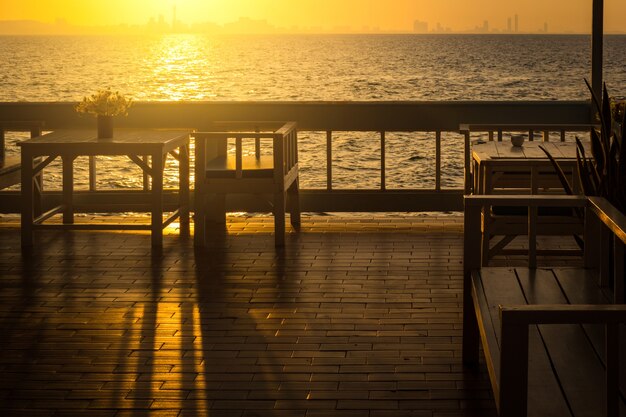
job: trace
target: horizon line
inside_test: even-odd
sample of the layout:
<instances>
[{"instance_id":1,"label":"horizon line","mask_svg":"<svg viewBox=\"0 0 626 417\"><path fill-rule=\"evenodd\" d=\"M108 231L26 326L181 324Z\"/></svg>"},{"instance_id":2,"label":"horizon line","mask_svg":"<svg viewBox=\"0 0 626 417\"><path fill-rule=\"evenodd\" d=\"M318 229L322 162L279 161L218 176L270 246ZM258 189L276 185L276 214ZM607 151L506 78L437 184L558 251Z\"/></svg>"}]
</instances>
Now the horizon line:
<instances>
[{"instance_id":1,"label":"horizon line","mask_svg":"<svg viewBox=\"0 0 626 417\"><path fill-rule=\"evenodd\" d=\"M181 26L177 29L168 24L163 27L151 27L150 23L138 24L131 24L125 23L102 25L82 25L70 23L59 17L55 22L47 22L30 19L8 19L0 20L0 36L20 35L24 36L33 35L57 36L80 35L126 35L185 34L243 35L325 35L329 34L362 35L494 35L498 36L539 35L591 35L591 32L568 31L552 32L547 32L540 30L511 32L504 30L499 30L484 32L474 29L431 31L419 32L408 29L380 29L340 27L324 29L319 27L289 28L277 27L262 19L241 18L237 21L221 24L206 22L188 24L183 22L177 22ZM264 29L248 30L234 26L243 20L253 21L265 25ZM620 30L605 31L604 35L626 35L626 31ZM2 25L23 25L20 27L2 27ZM38 25L36 29L25 25ZM30 29L34 33L27 33Z\"/></svg>"}]
</instances>

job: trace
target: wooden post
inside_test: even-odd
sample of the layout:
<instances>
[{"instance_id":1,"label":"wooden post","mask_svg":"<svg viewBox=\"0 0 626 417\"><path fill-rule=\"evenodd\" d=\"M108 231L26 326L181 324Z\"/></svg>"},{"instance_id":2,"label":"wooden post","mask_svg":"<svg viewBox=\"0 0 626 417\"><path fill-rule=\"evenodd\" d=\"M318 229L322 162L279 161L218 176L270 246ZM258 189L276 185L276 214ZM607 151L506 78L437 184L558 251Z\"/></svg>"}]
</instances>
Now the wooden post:
<instances>
[{"instance_id":1,"label":"wooden post","mask_svg":"<svg viewBox=\"0 0 626 417\"><path fill-rule=\"evenodd\" d=\"M481 249L482 245L479 243L481 238L481 207L478 205L470 205L467 199L465 200L464 223L464 242L463 271L464 271L463 292L463 362L468 365L474 366L478 364L479 354L479 331L472 298L472 287L471 276L472 270L481 268Z\"/></svg>"},{"instance_id":2,"label":"wooden post","mask_svg":"<svg viewBox=\"0 0 626 417\"><path fill-rule=\"evenodd\" d=\"M189 197L190 193L189 176L190 172L189 151L189 143L188 141L180 147L179 160L179 194L180 216L180 228L181 232L188 236L189 232L190 223L189 216Z\"/></svg>"},{"instance_id":3,"label":"wooden post","mask_svg":"<svg viewBox=\"0 0 626 417\"><path fill-rule=\"evenodd\" d=\"M620 356L619 346L620 332L620 328L619 324L606 324L606 389L607 417L618 417L620 413L620 388L619 384Z\"/></svg>"},{"instance_id":4,"label":"wooden post","mask_svg":"<svg viewBox=\"0 0 626 417\"><path fill-rule=\"evenodd\" d=\"M500 366L501 372L500 377L499 394L497 400L498 408L500 416L521 417L525 417L527 413L528 369L528 353L529 325L515 324L509 322L506 312L501 312L501 351Z\"/></svg>"},{"instance_id":5,"label":"wooden post","mask_svg":"<svg viewBox=\"0 0 626 417\"><path fill-rule=\"evenodd\" d=\"M471 161L472 157L470 153L471 152L470 143L470 132L468 129L464 134L464 160L465 180L464 191L465 195L471 194L475 190L473 186L474 182L471 171ZM474 176L478 175L475 171Z\"/></svg>"},{"instance_id":6,"label":"wooden post","mask_svg":"<svg viewBox=\"0 0 626 417\"><path fill-rule=\"evenodd\" d=\"M537 267L537 229L538 211L538 207L534 206L528 208L528 236L529 268L533 268L533 269Z\"/></svg>"},{"instance_id":7,"label":"wooden post","mask_svg":"<svg viewBox=\"0 0 626 417\"><path fill-rule=\"evenodd\" d=\"M22 201L21 224L21 246L27 248L33 246L33 215L34 211L33 198L34 187L33 168L33 156L25 145L21 150L21 189Z\"/></svg>"},{"instance_id":8,"label":"wooden post","mask_svg":"<svg viewBox=\"0 0 626 417\"><path fill-rule=\"evenodd\" d=\"M436 165L435 169L436 173L435 186L436 191L441 191L441 140L442 136L441 131L436 131L436 156Z\"/></svg>"},{"instance_id":9,"label":"wooden post","mask_svg":"<svg viewBox=\"0 0 626 417\"><path fill-rule=\"evenodd\" d=\"M592 89L594 93L598 98L602 98L603 70L603 43L604 21L604 0L593 0L592 27L592 57L591 80Z\"/></svg>"},{"instance_id":10,"label":"wooden post","mask_svg":"<svg viewBox=\"0 0 626 417\"><path fill-rule=\"evenodd\" d=\"M62 155L63 185L63 224L74 224L73 201L73 164L75 157L72 155Z\"/></svg>"},{"instance_id":11,"label":"wooden post","mask_svg":"<svg viewBox=\"0 0 626 417\"><path fill-rule=\"evenodd\" d=\"M613 237L613 251L614 249L613 259L614 263L613 268L614 292L614 303L619 304L624 304L626 295L625 285L624 281L626 277L625 274L625 262L624 258L625 254L625 245L615 234Z\"/></svg>"},{"instance_id":12,"label":"wooden post","mask_svg":"<svg viewBox=\"0 0 626 417\"><path fill-rule=\"evenodd\" d=\"M0 160L5 158L5 131L2 129L0 129Z\"/></svg>"},{"instance_id":13,"label":"wooden post","mask_svg":"<svg viewBox=\"0 0 626 417\"><path fill-rule=\"evenodd\" d=\"M386 187L386 135L384 131L380 131L381 151L381 190L385 191Z\"/></svg>"},{"instance_id":14,"label":"wooden post","mask_svg":"<svg viewBox=\"0 0 626 417\"><path fill-rule=\"evenodd\" d=\"M206 245L206 197L205 185L206 177L206 138L200 138L196 136L194 140L195 142L195 183L194 234L194 245L201 247Z\"/></svg>"},{"instance_id":15,"label":"wooden post","mask_svg":"<svg viewBox=\"0 0 626 417\"><path fill-rule=\"evenodd\" d=\"M89 190L92 191L96 191L97 185L97 175L96 168L97 170L96 161L96 157L94 156L89 156Z\"/></svg>"},{"instance_id":16,"label":"wooden post","mask_svg":"<svg viewBox=\"0 0 626 417\"><path fill-rule=\"evenodd\" d=\"M151 222L151 238L153 247L158 247L162 246L163 228L163 165L165 160L161 149L152 155L152 199Z\"/></svg>"},{"instance_id":17,"label":"wooden post","mask_svg":"<svg viewBox=\"0 0 626 417\"><path fill-rule=\"evenodd\" d=\"M332 131L327 131L327 156L326 160L327 168L327 190L332 190Z\"/></svg>"}]
</instances>

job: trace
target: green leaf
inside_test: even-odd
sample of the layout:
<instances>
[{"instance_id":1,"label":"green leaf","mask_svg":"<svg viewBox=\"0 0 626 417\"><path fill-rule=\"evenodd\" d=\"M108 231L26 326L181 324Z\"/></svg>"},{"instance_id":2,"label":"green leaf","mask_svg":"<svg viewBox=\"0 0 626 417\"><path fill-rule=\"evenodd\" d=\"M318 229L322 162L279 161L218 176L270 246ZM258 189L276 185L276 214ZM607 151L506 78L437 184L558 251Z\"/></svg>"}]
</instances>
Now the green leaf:
<instances>
[{"instance_id":1,"label":"green leaf","mask_svg":"<svg viewBox=\"0 0 626 417\"><path fill-rule=\"evenodd\" d=\"M580 181L583 191L586 196L593 196L597 195L596 190L592 181L591 178L592 175L586 162L584 158L582 158L580 153L577 148L577 161L579 168L579 177Z\"/></svg>"},{"instance_id":2,"label":"green leaf","mask_svg":"<svg viewBox=\"0 0 626 417\"><path fill-rule=\"evenodd\" d=\"M563 187L566 194L570 195L574 194L573 190L566 176L558 163L548 151L544 147L540 145L539 148L545 153L552 164Z\"/></svg>"},{"instance_id":3,"label":"green leaf","mask_svg":"<svg viewBox=\"0 0 626 417\"><path fill-rule=\"evenodd\" d=\"M596 129L592 129L591 134L591 148L593 157L596 163L597 168L599 172L605 174L605 171L607 158L605 146Z\"/></svg>"}]
</instances>

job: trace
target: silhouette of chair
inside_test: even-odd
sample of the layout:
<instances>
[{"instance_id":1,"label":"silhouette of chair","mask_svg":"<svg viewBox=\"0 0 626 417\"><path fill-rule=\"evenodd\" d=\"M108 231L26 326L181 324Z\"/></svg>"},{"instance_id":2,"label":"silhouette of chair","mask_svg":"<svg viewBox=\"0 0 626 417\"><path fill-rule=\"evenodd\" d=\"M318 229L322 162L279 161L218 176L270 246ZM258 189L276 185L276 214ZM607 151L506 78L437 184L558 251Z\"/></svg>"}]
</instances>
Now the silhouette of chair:
<instances>
[{"instance_id":1,"label":"silhouette of chair","mask_svg":"<svg viewBox=\"0 0 626 417\"><path fill-rule=\"evenodd\" d=\"M196 201L194 242L196 246L206 246L207 230L210 223L225 223L226 194L238 194L273 195L272 210L275 220L275 246L283 246L285 242L285 215L289 196L290 216L291 224L296 228L300 223L299 191L297 139L297 124L292 122L282 124L270 123L217 123L208 131L191 133L195 140L196 153L195 174L195 195ZM254 140L254 153L245 152L244 141ZM261 155L267 146L262 147L262 142L271 141L272 155ZM228 139L235 140L234 152L227 152Z\"/></svg>"}]
</instances>

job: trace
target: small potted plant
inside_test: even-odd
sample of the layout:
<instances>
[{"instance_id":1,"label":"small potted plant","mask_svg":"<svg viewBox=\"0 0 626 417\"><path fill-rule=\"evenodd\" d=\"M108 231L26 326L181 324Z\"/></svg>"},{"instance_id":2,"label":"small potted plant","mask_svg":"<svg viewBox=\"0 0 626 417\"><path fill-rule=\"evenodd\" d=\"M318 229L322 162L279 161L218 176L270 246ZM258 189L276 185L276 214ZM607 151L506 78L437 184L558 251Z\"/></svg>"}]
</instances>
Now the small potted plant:
<instances>
[{"instance_id":1,"label":"small potted plant","mask_svg":"<svg viewBox=\"0 0 626 417\"><path fill-rule=\"evenodd\" d=\"M79 113L91 114L97 117L98 139L113 138L113 117L121 115L127 116L128 110L132 104L132 99L125 96L116 91L114 92L109 88L100 90L90 96L84 97L82 101L76 105L75 110Z\"/></svg>"}]
</instances>

